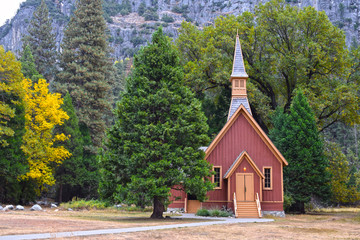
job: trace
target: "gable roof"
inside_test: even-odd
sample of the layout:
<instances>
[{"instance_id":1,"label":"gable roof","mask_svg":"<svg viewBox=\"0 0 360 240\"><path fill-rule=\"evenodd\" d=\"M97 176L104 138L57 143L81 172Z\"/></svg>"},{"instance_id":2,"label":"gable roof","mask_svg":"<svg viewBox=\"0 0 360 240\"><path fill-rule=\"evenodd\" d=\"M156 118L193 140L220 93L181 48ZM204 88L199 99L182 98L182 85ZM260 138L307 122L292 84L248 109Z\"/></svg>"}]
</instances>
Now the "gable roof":
<instances>
[{"instance_id":1,"label":"gable roof","mask_svg":"<svg viewBox=\"0 0 360 240\"><path fill-rule=\"evenodd\" d=\"M228 120L229 120L239 107L240 105L244 105L244 106L248 112L252 115L252 113L250 107L249 102L247 98L248 97L233 97L231 100L230 108L229 109Z\"/></svg>"},{"instance_id":2,"label":"gable roof","mask_svg":"<svg viewBox=\"0 0 360 240\"><path fill-rule=\"evenodd\" d=\"M240 153L240 154L235 160L228 170L225 174L223 178L226 179L230 177L234 172L236 169L244 159L248 159L247 160L251 166L252 166L255 171L261 178L266 178L256 165L254 161L251 158L248 153L245 150Z\"/></svg>"},{"instance_id":3,"label":"gable roof","mask_svg":"<svg viewBox=\"0 0 360 240\"><path fill-rule=\"evenodd\" d=\"M235 122L237 118L241 115L243 115L247 120L263 141L271 151L278 160L286 165L288 165L288 163L283 156L275 146L266 134L257 123L254 118L250 114L242 104L239 107L227 122L216 137L215 138L208 147L205 152L205 158L207 159L211 153L227 132Z\"/></svg>"},{"instance_id":4,"label":"gable roof","mask_svg":"<svg viewBox=\"0 0 360 240\"><path fill-rule=\"evenodd\" d=\"M237 33L236 39L234 56L232 72L231 77L245 77L247 78L248 76L245 70L244 62L242 52L241 45L239 40L239 36Z\"/></svg>"}]
</instances>

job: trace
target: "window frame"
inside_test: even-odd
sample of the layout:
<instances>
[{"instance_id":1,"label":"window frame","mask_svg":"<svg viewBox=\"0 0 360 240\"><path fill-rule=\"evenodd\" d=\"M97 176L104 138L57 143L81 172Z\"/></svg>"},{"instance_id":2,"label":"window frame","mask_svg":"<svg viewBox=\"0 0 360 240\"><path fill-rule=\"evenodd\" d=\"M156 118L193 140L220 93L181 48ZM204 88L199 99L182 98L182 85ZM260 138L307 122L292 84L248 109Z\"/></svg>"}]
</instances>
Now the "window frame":
<instances>
[{"instance_id":1,"label":"window frame","mask_svg":"<svg viewBox=\"0 0 360 240\"><path fill-rule=\"evenodd\" d=\"M263 189L266 190L272 190L273 188L273 174L272 167L270 166L264 166L263 169L263 173L265 178L263 180ZM265 180L266 178L265 169L270 169L270 187L265 187Z\"/></svg>"},{"instance_id":2,"label":"window frame","mask_svg":"<svg viewBox=\"0 0 360 240\"><path fill-rule=\"evenodd\" d=\"M237 88L235 89L240 88L240 80L239 79L235 79L234 88Z\"/></svg>"},{"instance_id":3,"label":"window frame","mask_svg":"<svg viewBox=\"0 0 360 240\"><path fill-rule=\"evenodd\" d=\"M219 174L219 186L215 186L214 190L215 189L222 189L222 166L213 166L212 170L215 171L215 168L219 168L220 169ZM216 174L212 175L212 183L215 183L215 175Z\"/></svg>"}]
</instances>

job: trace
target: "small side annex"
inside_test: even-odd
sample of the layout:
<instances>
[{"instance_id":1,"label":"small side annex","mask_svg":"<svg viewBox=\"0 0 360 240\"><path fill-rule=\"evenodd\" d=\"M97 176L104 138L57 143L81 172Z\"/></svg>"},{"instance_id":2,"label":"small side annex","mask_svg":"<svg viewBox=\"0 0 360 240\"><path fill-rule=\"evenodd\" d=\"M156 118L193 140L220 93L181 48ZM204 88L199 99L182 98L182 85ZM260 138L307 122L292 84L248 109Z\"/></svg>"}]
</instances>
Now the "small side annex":
<instances>
[{"instance_id":1,"label":"small side annex","mask_svg":"<svg viewBox=\"0 0 360 240\"><path fill-rule=\"evenodd\" d=\"M208 192L208 200L204 202L197 201L193 196L189 196L181 191L171 190L172 202L168 208L182 208L187 212L195 212L200 208L220 208L224 207L232 209L237 217L260 217L264 214L284 215L283 206L284 193L283 192L283 167L289 164L284 158L255 120L252 115L250 106L247 98L246 83L248 76L246 73L239 38L237 34L236 40L232 74L230 80L232 84L232 97L228 117L228 121L209 146L205 150L205 157L213 166L215 174L212 179L216 186L214 190Z\"/></svg>"}]
</instances>

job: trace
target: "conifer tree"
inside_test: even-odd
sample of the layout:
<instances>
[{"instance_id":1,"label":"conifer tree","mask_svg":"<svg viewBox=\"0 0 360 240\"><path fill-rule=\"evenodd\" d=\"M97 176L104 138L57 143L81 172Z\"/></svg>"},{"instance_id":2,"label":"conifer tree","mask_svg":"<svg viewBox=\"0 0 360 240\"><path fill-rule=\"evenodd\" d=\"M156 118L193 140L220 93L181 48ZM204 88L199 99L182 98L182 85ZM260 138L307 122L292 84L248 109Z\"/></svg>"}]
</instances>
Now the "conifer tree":
<instances>
[{"instance_id":1,"label":"conifer tree","mask_svg":"<svg viewBox=\"0 0 360 240\"><path fill-rule=\"evenodd\" d=\"M88 128L90 132L92 140L95 146L100 146L106 127L106 122L111 114L110 110L111 102L110 85L113 81L112 77L113 67L109 57L109 48L106 39L106 24L103 17L102 0L78 0L76 3L76 9L64 33L63 47L60 63L62 69L57 78L57 89L63 93L69 92L72 98L80 123Z\"/></svg>"},{"instance_id":2,"label":"conifer tree","mask_svg":"<svg viewBox=\"0 0 360 240\"><path fill-rule=\"evenodd\" d=\"M20 63L21 61L21 70L25 78L28 78L32 80L32 82L36 82L41 78L45 78L37 71L35 61L34 59L29 45L26 45L21 54Z\"/></svg>"},{"instance_id":3,"label":"conifer tree","mask_svg":"<svg viewBox=\"0 0 360 240\"><path fill-rule=\"evenodd\" d=\"M293 100L291 105L289 114L285 113L280 109L277 109L273 119L274 128L270 132L270 137L288 162L288 166L284 168L284 189L286 193L292 196L295 201L293 209L304 213L305 209L304 204L310 201L312 196L316 196L326 200L329 197L330 189L329 183L330 177L326 169L330 165L323 153L324 147L317 128L313 112L310 107L305 97L301 91L297 91L296 95Z\"/></svg>"},{"instance_id":4,"label":"conifer tree","mask_svg":"<svg viewBox=\"0 0 360 240\"><path fill-rule=\"evenodd\" d=\"M153 204L154 208L151 218L161 218L164 210L164 206L168 201L171 187L179 185L188 193L196 195L199 200L204 200L207 192L213 187L209 180L211 169L210 165L204 158L204 152L198 148L208 143L206 118L201 110L201 105L189 88L184 85L183 73L176 50L160 28L153 35L151 44L140 51L134 60L134 73L128 80L126 90L117 105L116 114L116 123L108 133L107 150L101 160L103 178L100 185L99 191L104 198L142 205Z\"/></svg>"},{"instance_id":5,"label":"conifer tree","mask_svg":"<svg viewBox=\"0 0 360 240\"><path fill-rule=\"evenodd\" d=\"M87 144L86 139L80 130L78 117L77 116L69 93L67 93L64 98L64 102L62 108L70 118L64 122L64 124L55 128L55 133L63 133L72 137L62 144L72 155L71 157L67 159L58 167L57 166L55 176L57 187L57 199L59 202L68 201L74 197L87 198L93 197L97 194L98 180L97 173L98 171L96 159L92 154L88 154L86 149L84 149L85 143Z\"/></svg>"},{"instance_id":6,"label":"conifer tree","mask_svg":"<svg viewBox=\"0 0 360 240\"><path fill-rule=\"evenodd\" d=\"M28 28L28 35L24 37L25 50L26 46L29 45L35 61L38 71L48 82L52 82L55 76L56 72L56 65L55 65L57 57L55 38L55 34L53 33L52 24L51 26L52 21L49 17L49 11L47 6L44 0L42 0L40 6L34 11L32 19Z\"/></svg>"}]
</instances>

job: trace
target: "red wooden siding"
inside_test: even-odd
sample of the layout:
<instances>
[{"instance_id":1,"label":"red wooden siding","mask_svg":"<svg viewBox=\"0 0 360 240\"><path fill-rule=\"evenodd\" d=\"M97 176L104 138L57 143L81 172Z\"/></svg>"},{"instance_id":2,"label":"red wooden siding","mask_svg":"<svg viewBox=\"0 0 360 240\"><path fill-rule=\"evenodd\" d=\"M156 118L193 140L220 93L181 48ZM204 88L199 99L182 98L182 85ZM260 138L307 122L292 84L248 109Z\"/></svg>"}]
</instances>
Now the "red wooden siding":
<instances>
[{"instance_id":1,"label":"red wooden siding","mask_svg":"<svg viewBox=\"0 0 360 240\"><path fill-rule=\"evenodd\" d=\"M223 176L242 151L246 150L261 172L263 172L263 166L272 166L272 178L273 190L265 190L260 193L259 184L260 186L260 179L247 162L242 162L236 171L236 172L240 172L247 163L247 172L254 172L254 180L255 192L259 192L259 195L262 195L262 201L274 201L278 202L282 201L281 172L281 164L251 125L245 117L241 114L226 133L208 157L207 160L215 166L222 166ZM215 200L227 199L227 182L223 182L223 188L220 190L215 190L209 193L210 200L217 199ZM232 200L235 189L235 172L229 181L231 181L230 198Z\"/></svg>"},{"instance_id":2,"label":"red wooden siding","mask_svg":"<svg viewBox=\"0 0 360 240\"><path fill-rule=\"evenodd\" d=\"M253 173L254 179L254 194L259 193L263 211L270 210L279 211L283 210L282 195L282 184L281 173L282 165L244 116L241 113L240 115L218 143L210 154L207 159L213 166L222 166L221 175L223 177L233 163L242 152L246 151L259 169L263 174L263 167L272 167L272 190L260 190L263 183L260 177L245 158L229 178L230 179L221 179L222 183L222 188L207 192L208 200L201 205L207 208L225 206L233 208L233 194L236 190L236 173L244 173L243 167L246 167L246 173ZM181 202L185 199L185 192L171 190L172 195L183 197L168 207L178 207ZM228 193L228 181L230 181L230 190Z\"/></svg>"}]
</instances>

